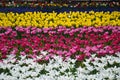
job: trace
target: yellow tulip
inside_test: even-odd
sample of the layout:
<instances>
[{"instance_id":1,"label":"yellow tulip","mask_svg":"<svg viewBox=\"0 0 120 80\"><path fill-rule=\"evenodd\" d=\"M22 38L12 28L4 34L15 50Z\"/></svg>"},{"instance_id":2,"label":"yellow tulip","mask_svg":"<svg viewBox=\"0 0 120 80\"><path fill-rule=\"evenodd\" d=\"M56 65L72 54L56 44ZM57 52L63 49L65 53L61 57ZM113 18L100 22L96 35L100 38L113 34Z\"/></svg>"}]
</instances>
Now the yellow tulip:
<instances>
[{"instance_id":1,"label":"yellow tulip","mask_svg":"<svg viewBox=\"0 0 120 80\"><path fill-rule=\"evenodd\" d=\"M54 12L50 13L44 12L46 13L40 12L28 12L17 14L19 13L12 13L12 12L5 14L7 13L0 13L0 26L27 26L25 27L29 26L44 27L42 26L49 27L56 27L60 25L63 26L71 27L72 26L77 26L75 27L84 26L93 26L97 27L98 26L110 25L117 26L115 25L120 26L120 19L119 21L120 16L120 12L116 11L109 13L111 12L97 12L91 11L87 13L88 12L74 12L70 11L69 13L65 12L61 13L57 13L53 11Z\"/></svg>"}]
</instances>

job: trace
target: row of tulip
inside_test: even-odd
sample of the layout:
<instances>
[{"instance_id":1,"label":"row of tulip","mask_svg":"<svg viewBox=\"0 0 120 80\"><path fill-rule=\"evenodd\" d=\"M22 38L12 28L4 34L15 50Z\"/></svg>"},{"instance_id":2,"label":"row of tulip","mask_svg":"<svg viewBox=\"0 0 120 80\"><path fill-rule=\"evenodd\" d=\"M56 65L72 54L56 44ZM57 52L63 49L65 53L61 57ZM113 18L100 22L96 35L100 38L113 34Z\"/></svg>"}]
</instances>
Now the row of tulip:
<instances>
[{"instance_id":1,"label":"row of tulip","mask_svg":"<svg viewBox=\"0 0 120 80\"><path fill-rule=\"evenodd\" d=\"M44 64L42 64L35 62L35 60L40 58L41 57L40 55L33 59L29 58L27 58L26 54L25 56L21 55L19 61L18 58L17 60L15 55L8 55L6 60L5 58L2 63L1 61L0 64L0 80L119 80L120 78L120 53L116 53L115 56L111 55L111 56L106 55L106 56L100 58L94 57L96 56L92 54L92 57L88 59L84 59L86 60L81 64L83 65L78 64L77 60L69 58L68 60L64 61L63 62L63 58L59 56L55 56L51 59L49 59L49 62ZM45 53L47 52L43 52L40 54Z\"/></svg>"},{"instance_id":2,"label":"row of tulip","mask_svg":"<svg viewBox=\"0 0 120 80\"><path fill-rule=\"evenodd\" d=\"M28 54L29 56L30 57L35 58L37 54L38 55L42 55L39 53L42 51L46 51L50 53L46 55L48 56L42 56L44 57L39 60L47 60L53 56L53 55L57 55L62 56L66 59L70 57L78 60L81 61L87 58L91 57L91 54L97 54L97 56L103 56L107 54L110 55L114 55L114 53L120 52L120 27L118 26L107 26L95 28L96 27L91 27L73 28L75 27L68 28L60 26L59 27L53 28L45 28L27 27L28 28L18 27L13 28L9 27L5 28L0 27L0 58L1 60L5 58L6 58L7 55L12 54L16 54L16 58L17 56L19 59L19 55L24 55Z\"/></svg>"},{"instance_id":3,"label":"row of tulip","mask_svg":"<svg viewBox=\"0 0 120 80\"><path fill-rule=\"evenodd\" d=\"M117 7L115 6L119 7L120 5L120 3L116 1L117 2L112 1L114 2L87 2L89 1L84 2L80 1L82 2L77 2L73 4L72 0L71 2L69 1L68 3L67 1L63 3L64 2L58 2L56 3L52 1L50 3L48 2L24 2L26 1L22 2L17 2L11 1L13 2L4 2L0 4L1 7L19 7L23 6L34 7L47 7L45 6L49 7L53 6L52 7L54 6L55 7L76 7L74 8L79 7L92 7L90 6L94 7L98 7L102 6L109 7Z\"/></svg>"},{"instance_id":4,"label":"row of tulip","mask_svg":"<svg viewBox=\"0 0 120 80\"><path fill-rule=\"evenodd\" d=\"M51 27L64 26L69 27L73 26L75 27L92 26L98 27L101 26L109 26L107 25L116 26L120 26L120 12L116 11L112 12L96 12L92 11L88 12L74 12L70 11L69 13L66 12L60 13L53 12L51 13L44 12L46 13L40 12L31 12L19 13L21 14L17 13L11 13L13 12L7 13L0 13L0 26L8 27L11 26L15 27L16 26L22 26L26 27L29 26L33 26L43 28L43 27L46 28Z\"/></svg>"}]
</instances>

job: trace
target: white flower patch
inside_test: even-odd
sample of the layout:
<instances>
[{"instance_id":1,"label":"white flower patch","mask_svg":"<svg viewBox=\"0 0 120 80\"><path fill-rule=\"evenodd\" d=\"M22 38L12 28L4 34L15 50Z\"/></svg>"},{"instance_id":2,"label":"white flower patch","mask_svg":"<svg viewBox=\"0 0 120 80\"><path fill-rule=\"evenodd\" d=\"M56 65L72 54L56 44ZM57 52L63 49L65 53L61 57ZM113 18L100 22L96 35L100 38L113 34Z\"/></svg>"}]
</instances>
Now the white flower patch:
<instances>
[{"instance_id":1,"label":"white flower patch","mask_svg":"<svg viewBox=\"0 0 120 80\"><path fill-rule=\"evenodd\" d=\"M43 63L35 62L36 59L42 57L40 56L36 56L38 57L34 59L32 58L27 58L27 56L20 56L20 60L16 60L14 55L8 55L8 58L3 60L3 62L0 62L0 80L103 80L109 79L107 80L120 80L120 53L116 53L116 56L109 55L103 56L105 57L97 58L94 53L91 58L87 59L84 60L86 61L80 62L82 64L78 64L78 67L76 67L78 61L74 59L69 58L68 60L63 61L63 58L59 56L55 56L47 62ZM49 53L45 52L44 55L48 54ZM82 65L84 66L81 66Z\"/></svg>"}]
</instances>

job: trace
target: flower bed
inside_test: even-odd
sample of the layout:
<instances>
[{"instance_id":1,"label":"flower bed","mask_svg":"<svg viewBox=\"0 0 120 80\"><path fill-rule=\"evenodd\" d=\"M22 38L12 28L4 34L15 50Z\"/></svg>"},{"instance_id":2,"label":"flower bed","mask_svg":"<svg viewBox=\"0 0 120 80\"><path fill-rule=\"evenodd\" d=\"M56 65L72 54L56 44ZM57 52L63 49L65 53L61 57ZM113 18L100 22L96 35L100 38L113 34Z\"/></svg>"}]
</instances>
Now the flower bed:
<instances>
[{"instance_id":1,"label":"flower bed","mask_svg":"<svg viewBox=\"0 0 120 80\"><path fill-rule=\"evenodd\" d=\"M0 63L0 79L3 80L38 80L73 80L86 80L84 79L91 80L100 80L104 79L115 80L119 80L120 78L120 59L120 53L117 53L116 56L109 55L109 56L107 55L103 57L99 58L95 57L95 55L92 55L92 57L88 59L85 59L85 61L81 63L77 64L79 63L74 59L69 58L68 60L64 61L63 62L63 58L59 56L55 56L51 59L49 59L49 63L42 64L40 63L35 62L36 60L37 59L38 59L42 56L37 56L37 58L31 59L21 55L19 60L17 59L16 61L16 57L13 55L9 55L7 59L4 59L2 63ZM40 54L45 53L47 52L43 52Z\"/></svg>"},{"instance_id":2,"label":"flower bed","mask_svg":"<svg viewBox=\"0 0 120 80\"><path fill-rule=\"evenodd\" d=\"M19 14L17 13L11 13L13 12L7 13L0 13L0 26L8 27L10 26L14 27L17 26L21 26L25 27L30 26L40 27L40 28L44 27L46 28L51 27L64 26L69 27L73 26L76 27L91 26L95 26L95 27L111 25L112 26L120 26L120 12L116 11L110 13L109 11L107 12L96 12L92 11L88 12L72 12L72 11L68 13L66 12L60 13L52 12L54 13L50 13L44 12L46 13L40 12L27 12Z\"/></svg>"},{"instance_id":3,"label":"flower bed","mask_svg":"<svg viewBox=\"0 0 120 80\"><path fill-rule=\"evenodd\" d=\"M102 6L107 7L117 7L115 6L119 7L120 5L119 1L108 1L107 3L107 0L105 1L90 1L92 2L88 1L59 1L55 2L54 0L49 2L45 1L44 2L38 1L20 1L16 2L18 1L13 2L15 1L8 2L10 1L6 2L4 1L1 3L0 1L0 7L22 7L20 6L27 7L25 6L30 7L47 7L45 6L50 7L54 7L52 6L57 7L61 7L59 8L64 7L73 7L77 8L81 7L85 8L83 7L92 7L90 6L94 7L98 7Z\"/></svg>"},{"instance_id":4,"label":"flower bed","mask_svg":"<svg viewBox=\"0 0 120 80\"><path fill-rule=\"evenodd\" d=\"M51 12L52 13L54 11L59 13L64 12L68 12L72 11L77 12L75 11L83 12L87 11L88 12L92 10L92 11L99 12L104 11L105 12L110 11L111 12L116 11L120 11L120 7L106 7L102 6L98 7L83 7L77 8L71 7L67 8L69 7L53 7L55 6L51 7L46 7L48 6L41 8L43 7L35 7L37 8L24 6L22 7L23 6L19 7L0 7L0 12L7 13L12 12L17 13L32 12Z\"/></svg>"},{"instance_id":5,"label":"flower bed","mask_svg":"<svg viewBox=\"0 0 120 80\"><path fill-rule=\"evenodd\" d=\"M120 12L114 11L116 12L96 12L93 11L89 12L68 12L60 13L52 12L54 13L32 12L27 12L19 14L10 12L11 13L0 13L0 69L0 80L56 80L119 80L120 78L120 52L120 16Z\"/></svg>"},{"instance_id":6,"label":"flower bed","mask_svg":"<svg viewBox=\"0 0 120 80\"><path fill-rule=\"evenodd\" d=\"M11 54L16 54L16 56L29 54L35 57L36 55L40 55L40 51L48 51L49 53L45 58L46 60L50 58L53 54L54 55L64 56L65 58L70 57L81 61L82 60L91 56L91 54L96 53L98 57L99 56L103 56L107 54L112 55L115 53L120 51L120 36L117 35L120 35L120 27L118 26L114 27L110 26L98 27L100 28L90 27L75 28L73 27L69 28L63 27L59 26L61 27L53 28L41 28L29 27L25 28L21 27L9 28L0 28L0 51L1 59L6 58L6 55Z\"/></svg>"}]
</instances>

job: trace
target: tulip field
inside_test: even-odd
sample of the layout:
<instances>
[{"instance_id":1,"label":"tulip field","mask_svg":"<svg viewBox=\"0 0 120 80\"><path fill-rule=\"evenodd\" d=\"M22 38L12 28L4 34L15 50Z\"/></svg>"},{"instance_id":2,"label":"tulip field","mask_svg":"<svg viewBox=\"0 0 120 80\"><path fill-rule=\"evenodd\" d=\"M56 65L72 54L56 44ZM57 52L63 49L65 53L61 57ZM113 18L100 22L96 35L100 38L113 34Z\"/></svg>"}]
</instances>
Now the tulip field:
<instances>
[{"instance_id":1,"label":"tulip field","mask_svg":"<svg viewBox=\"0 0 120 80\"><path fill-rule=\"evenodd\" d=\"M114 11L110 12L110 11L105 12L103 11L97 12L91 10L91 11L87 12L87 11L83 12L79 11L61 12L59 13L54 11L52 12L27 12L21 13L7 12L9 13L0 12L0 80L120 80L120 12L118 11Z\"/></svg>"}]
</instances>

